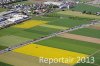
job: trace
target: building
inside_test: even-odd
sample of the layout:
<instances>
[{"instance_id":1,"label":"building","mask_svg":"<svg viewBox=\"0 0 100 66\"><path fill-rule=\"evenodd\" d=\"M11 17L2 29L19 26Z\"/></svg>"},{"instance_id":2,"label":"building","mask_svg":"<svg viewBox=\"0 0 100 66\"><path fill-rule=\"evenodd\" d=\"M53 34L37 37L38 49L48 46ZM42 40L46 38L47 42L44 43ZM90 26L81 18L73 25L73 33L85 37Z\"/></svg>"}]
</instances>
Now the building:
<instances>
[{"instance_id":1,"label":"building","mask_svg":"<svg viewBox=\"0 0 100 66\"><path fill-rule=\"evenodd\" d=\"M52 1L60 1L58 0L29 0L27 1L36 2L41 2Z\"/></svg>"},{"instance_id":2,"label":"building","mask_svg":"<svg viewBox=\"0 0 100 66\"><path fill-rule=\"evenodd\" d=\"M14 11L7 11L9 12L5 12L1 14L0 15L0 29L7 27L7 26L15 24L20 23L26 20L30 19L31 18L27 15Z\"/></svg>"},{"instance_id":3,"label":"building","mask_svg":"<svg viewBox=\"0 0 100 66\"><path fill-rule=\"evenodd\" d=\"M25 0L0 0L0 5L11 3L16 2L23 1L27 1Z\"/></svg>"},{"instance_id":4,"label":"building","mask_svg":"<svg viewBox=\"0 0 100 66\"><path fill-rule=\"evenodd\" d=\"M52 5L50 4L59 6L64 3L61 2L57 2L51 1L46 1L48 2L44 2L44 4L48 5Z\"/></svg>"}]
</instances>

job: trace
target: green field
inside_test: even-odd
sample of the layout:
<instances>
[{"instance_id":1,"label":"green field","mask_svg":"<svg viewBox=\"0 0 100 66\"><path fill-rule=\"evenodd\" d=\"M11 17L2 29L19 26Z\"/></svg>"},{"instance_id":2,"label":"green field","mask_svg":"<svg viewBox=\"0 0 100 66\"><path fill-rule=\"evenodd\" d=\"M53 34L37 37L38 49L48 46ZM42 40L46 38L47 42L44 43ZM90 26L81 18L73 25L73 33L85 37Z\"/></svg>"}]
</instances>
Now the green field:
<instances>
[{"instance_id":1,"label":"green field","mask_svg":"<svg viewBox=\"0 0 100 66\"><path fill-rule=\"evenodd\" d=\"M8 64L1 62L0 61L0 66L14 66L12 65Z\"/></svg>"},{"instance_id":2,"label":"green field","mask_svg":"<svg viewBox=\"0 0 100 66\"><path fill-rule=\"evenodd\" d=\"M42 20L47 22L48 21L49 22L50 20L50 22L55 20L56 19L57 21L57 17L49 17L39 16L35 16L31 19L34 20L34 19L37 20Z\"/></svg>"},{"instance_id":3,"label":"green field","mask_svg":"<svg viewBox=\"0 0 100 66\"><path fill-rule=\"evenodd\" d=\"M23 31L23 29L11 27L7 28L0 30L0 37L3 36L7 35L11 35L21 32L19 31Z\"/></svg>"},{"instance_id":4,"label":"green field","mask_svg":"<svg viewBox=\"0 0 100 66\"><path fill-rule=\"evenodd\" d=\"M26 1L21 1L23 2L18 2L14 3L15 5L18 4L24 4L29 5L33 3L34 2Z\"/></svg>"},{"instance_id":5,"label":"green field","mask_svg":"<svg viewBox=\"0 0 100 66\"><path fill-rule=\"evenodd\" d=\"M65 30L69 28L67 27L59 26L53 25L51 25L45 24L40 26L49 28L58 29Z\"/></svg>"},{"instance_id":6,"label":"green field","mask_svg":"<svg viewBox=\"0 0 100 66\"><path fill-rule=\"evenodd\" d=\"M59 31L59 29L48 28L40 26L38 26L28 29L25 30L25 31L34 33L39 34L46 35L51 34L55 32Z\"/></svg>"},{"instance_id":7,"label":"green field","mask_svg":"<svg viewBox=\"0 0 100 66\"><path fill-rule=\"evenodd\" d=\"M80 63L75 65L76 66L98 66L93 64L87 63Z\"/></svg>"},{"instance_id":8,"label":"green field","mask_svg":"<svg viewBox=\"0 0 100 66\"><path fill-rule=\"evenodd\" d=\"M0 45L0 50L2 50L8 47Z\"/></svg>"},{"instance_id":9,"label":"green field","mask_svg":"<svg viewBox=\"0 0 100 66\"><path fill-rule=\"evenodd\" d=\"M41 26L35 26L37 27L33 27L28 29L23 29L19 28L11 27L1 30L0 31L0 37L7 35L11 35L20 36L26 38L31 38L32 39L40 37L46 35L56 32L61 30L63 29L58 29L52 28ZM37 16L37 20L41 20L41 19L45 21L48 21L48 25L52 25L64 27L68 27L66 28L72 27L78 25L89 23L89 19L76 18L74 17L75 18L71 17L66 17L68 16L64 17L61 19L56 19L55 21L55 19L51 17L46 17L48 18L44 17L38 18Z\"/></svg>"},{"instance_id":10,"label":"green field","mask_svg":"<svg viewBox=\"0 0 100 66\"><path fill-rule=\"evenodd\" d=\"M91 1L93 0L76 0L74 1L86 2Z\"/></svg>"},{"instance_id":11,"label":"green field","mask_svg":"<svg viewBox=\"0 0 100 66\"><path fill-rule=\"evenodd\" d=\"M6 11L6 9L0 7L0 12Z\"/></svg>"},{"instance_id":12,"label":"green field","mask_svg":"<svg viewBox=\"0 0 100 66\"><path fill-rule=\"evenodd\" d=\"M100 45L98 44L92 43L81 41L70 39L58 37L54 37L52 38L35 43L38 44L51 47L62 49L71 51L75 52L82 53L90 55L94 53L99 50L100 50ZM98 64L99 66L100 62L100 57L99 59L100 55L100 52L99 52L94 55L93 56L95 59L95 64ZM85 66L83 65L88 66L96 66L93 64L89 64L83 63L85 64L79 63L81 64L77 64L74 66Z\"/></svg>"},{"instance_id":13,"label":"green field","mask_svg":"<svg viewBox=\"0 0 100 66\"><path fill-rule=\"evenodd\" d=\"M39 20L48 21L48 24L51 25L59 26L66 27L73 27L79 25L85 24L89 23L92 19L90 19L91 15L89 15L89 18L87 18L83 17L83 14L82 17L80 17L76 16L72 14L73 15L66 15L67 13L66 12L68 11L59 11L61 12L57 12L53 14L47 14L50 16L44 16L40 17L39 15L39 17L35 17L35 19ZM95 17L100 18L98 16ZM75 14L77 15L76 12ZM68 12L68 14L69 14L69 13ZM71 14L71 13L70 12L70 14ZM56 16L57 16L57 17L56 18Z\"/></svg>"},{"instance_id":14,"label":"green field","mask_svg":"<svg viewBox=\"0 0 100 66\"><path fill-rule=\"evenodd\" d=\"M70 20L75 20L75 21L78 21L79 20L79 21L85 21L86 22L86 21L89 21L95 18L94 17L93 18L88 18L88 17L86 17L87 16L82 14L82 16L81 17L79 17L80 16L80 12L73 12L74 11L66 10L66 11L59 11L54 13L46 14L46 16L34 16L34 18L32 18L34 20L34 19L37 19L38 20L48 21L48 22L59 21L60 20L60 21L65 19L67 20L67 19L70 19ZM91 17L91 15L88 15L89 17ZM100 17L96 16L97 18L100 18ZM68 14L71 14L71 15L68 15ZM73 13L75 13L74 15ZM72 12L70 13L70 12ZM67 14L67 13L69 13ZM79 13L77 14L77 13ZM79 16L78 15L79 14ZM77 16L76 15L77 15ZM94 16L94 15L93 15Z\"/></svg>"},{"instance_id":15,"label":"green field","mask_svg":"<svg viewBox=\"0 0 100 66\"><path fill-rule=\"evenodd\" d=\"M62 49L76 52L88 54L91 54L96 51L100 49L100 47L99 49L100 45L98 44L86 42L76 40L63 38L59 37L54 37L52 38L38 42L36 43L38 44L48 46Z\"/></svg>"},{"instance_id":16,"label":"green field","mask_svg":"<svg viewBox=\"0 0 100 66\"><path fill-rule=\"evenodd\" d=\"M95 61L94 64L86 63L81 63L74 65L77 66L99 66L100 64L100 52L97 53L92 56L92 58L93 56Z\"/></svg>"},{"instance_id":17,"label":"green field","mask_svg":"<svg viewBox=\"0 0 100 66\"><path fill-rule=\"evenodd\" d=\"M74 27L75 26L84 24L89 23L89 20L87 20L83 19L85 20L80 19L70 18L65 17L67 18L58 19L54 21L48 23L48 24L60 26L69 27Z\"/></svg>"},{"instance_id":18,"label":"green field","mask_svg":"<svg viewBox=\"0 0 100 66\"><path fill-rule=\"evenodd\" d=\"M100 16L92 15L88 14L84 14L81 12L76 11L66 10L67 11L62 11L58 12L58 14L70 16L82 18L93 19L100 19Z\"/></svg>"},{"instance_id":19,"label":"green field","mask_svg":"<svg viewBox=\"0 0 100 66\"><path fill-rule=\"evenodd\" d=\"M14 35L26 38L33 39L38 38L44 35L38 33L25 31L21 31L21 32L14 34Z\"/></svg>"},{"instance_id":20,"label":"green field","mask_svg":"<svg viewBox=\"0 0 100 66\"><path fill-rule=\"evenodd\" d=\"M72 10L79 11L84 12L82 11L92 12L93 13L100 12L100 8L98 7L93 6L85 4L80 4L76 5L73 9L72 7Z\"/></svg>"},{"instance_id":21,"label":"green field","mask_svg":"<svg viewBox=\"0 0 100 66\"><path fill-rule=\"evenodd\" d=\"M100 50L99 52L93 55L93 56L95 59L95 64L96 64L100 65Z\"/></svg>"},{"instance_id":22,"label":"green field","mask_svg":"<svg viewBox=\"0 0 100 66\"><path fill-rule=\"evenodd\" d=\"M0 31L0 45L1 45L0 49L5 48L9 46L11 46L22 43L26 41L31 40L31 38L20 36L18 35L24 30L22 29L11 27L1 30ZM21 34L24 35L24 34L25 33ZM28 35L30 35L29 33Z\"/></svg>"},{"instance_id":23,"label":"green field","mask_svg":"<svg viewBox=\"0 0 100 66\"><path fill-rule=\"evenodd\" d=\"M60 66L58 65L62 66L66 66L67 64L58 63L56 64L57 63L50 64L46 63L48 64L44 63L39 63L39 58L34 56L26 55L22 53L12 52L7 52L9 53L5 53L1 55L0 56L0 61L6 63L10 64L14 66ZM1 66L1 65L0 64L0 66ZM8 66L9 66L9 65L8 64Z\"/></svg>"},{"instance_id":24,"label":"green field","mask_svg":"<svg viewBox=\"0 0 100 66\"><path fill-rule=\"evenodd\" d=\"M9 35L7 36L0 37L0 45L5 46L11 46L19 44L27 41L32 40L30 39L18 36L10 35Z\"/></svg>"},{"instance_id":25,"label":"green field","mask_svg":"<svg viewBox=\"0 0 100 66\"><path fill-rule=\"evenodd\" d=\"M11 46L25 42L33 39L48 35L49 34L59 31L59 29L48 28L40 26L35 26L37 27L33 27L28 29L23 29L19 28L11 27L4 29L0 30L0 49L3 49L9 46Z\"/></svg>"},{"instance_id":26,"label":"green field","mask_svg":"<svg viewBox=\"0 0 100 66\"><path fill-rule=\"evenodd\" d=\"M97 38L100 38L100 30L98 30L90 28L85 28L77 30L76 30L69 33L76 34L86 36Z\"/></svg>"},{"instance_id":27,"label":"green field","mask_svg":"<svg viewBox=\"0 0 100 66\"><path fill-rule=\"evenodd\" d=\"M12 26L12 27L7 28L0 30L0 49L3 49L9 46L11 46L25 42L29 40L30 40L44 36L57 32L61 30L63 29L61 29L49 28L51 27L55 27L56 26L58 28L58 26L64 27L64 30L66 26L67 28L82 24L88 23L90 19L86 19L80 18L76 17L78 18L73 17L69 17L64 15L63 18L59 19L61 18L58 19L58 17L53 17L55 18L49 17L45 17L37 18L37 20L41 20L48 21L48 25L51 25L48 27L40 26L33 27L28 29L16 28ZM56 20L54 19L57 18ZM51 26L52 25L54 26Z\"/></svg>"},{"instance_id":28,"label":"green field","mask_svg":"<svg viewBox=\"0 0 100 66\"><path fill-rule=\"evenodd\" d=\"M37 38L44 35L40 34L34 33L33 32L29 32L25 31L25 29L18 28L12 27L10 27L2 30L0 30L0 37L7 35L11 35L20 36L26 38L32 39Z\"/></svg>"}]
</instances>

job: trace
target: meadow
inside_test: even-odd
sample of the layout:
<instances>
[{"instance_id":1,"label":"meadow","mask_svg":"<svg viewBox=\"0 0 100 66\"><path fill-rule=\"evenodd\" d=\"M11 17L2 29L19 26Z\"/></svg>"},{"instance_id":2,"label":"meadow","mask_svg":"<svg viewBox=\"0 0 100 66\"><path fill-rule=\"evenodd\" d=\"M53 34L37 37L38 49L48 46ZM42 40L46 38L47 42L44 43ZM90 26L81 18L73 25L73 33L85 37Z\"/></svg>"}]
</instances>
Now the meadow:
<instances>
[{"instance_id":1,"label":"meadow","mask_svg":"<svg viewBox=\"0 0 100 66\"><path fill-rule=\"evenodd\" d=\"M1 8L0 6L0 12L6 11L8 9Z\"/></svg>"},{"instance_id":2,"label":"meadow","mask_svg":"<svg viewBox=\"0 0 100 66\"><path fill-rule=\"evenodd\" d=\"M51 64L41 63L39 63L39 58L37 57L28 55L21 53L10 51L12 52L5 53L1 55L0 56L0 61L2 62L6 62L4 63L10 64L14 66L52 66L50 65L55 66L66 66L67 64L60 63L56 64L55 63ZM5 59L5 57L6 57L6 58Z\"/></svg>"},{"instance_id":3,"label":"meadow","mask_svg":"<svg viewBox=\"0 0 100 66\"><path fill-rule=\"evenodd\" d=\"M99 58L100 54L100 51L98 52L91 57L94 57L95 61L93 64L89 63L81 63L74 65L77 66L96 66L100 65L100 56Z\"/></svg>"},{"instance_id":4,"label":"meadow","mask_svg":"<svg viewBox=\"0 0 100 66\"><path fill-rule=\"evenodd\" d=\"M12 65L8 64L1 62L0 61L0 66L14 66Z\"/></svg>"},{"instance_id":5,"label":"meadow","mask_svg":"<svg viewBox=\"0 0 100 66\"><path fill-rule=\"evenodd\" d=\"M60 29L55 29L46 27L38 26L36 27L35 27L25 30L25 31L34 33L38 34L47 35L60 31Z\"/></svg>"},{"instance_id":6,"label":"meadow","mask_svg":"<svg viewBox=\"0 0 100 66\"><path fill-rule=\"evenodd\" d=\"M76 0L74 1L86 2L91 1L93 0Z\"/></svg>"},{"instance_id":7,"label":"meadow","mask_svg":"<svg viewBox=\"0 0 100 66\"><path fill-rule=\"evenodd\" d=\"M98 7L93 6L85 4L79 4L75 6L70 10L80 11L81 12L85 11L94 13L99 12L100 12L100 8Z\"/></svg>"},{"instance_id":8,"label":"meadow","mask_svg":"<svg viewBox=\"0 0 100 66\"><path fill-rule=\"evenodd\" d=\"M48 24L53 25L61 26L68 27L72 27L80 25L89 23L90 21L86 19L87 20L83 19L78 19L76 18L75 20L73 16L72 18L70 17L71 18L65 17L63 19L63 17L60 19L58 19L54 21L48 23Z\"/></svg>"},{"instance_id":9,"label":"meadow","mask_svg":"<svg viewBox=\"0 0 100 66\"><path fill-rule=\"evenodd\" d=\"M17 45L24 42L31 40L31 39L26 38L18 36L10 35L6 36L0 37L0 45L8 47L6 46L10 47L9 46Z\"/></svg>"},{"instance_id":10,"label":"meadow","mask_svg":"<svg viewBox=\"0 0 100 66\"><path fill-rule=\"evenodd\" d=\"M99 38L100 38L100 30L98 30L90 28L85 28L77 30L70 32L70 33L75 34L86 36L90 37Z\"/></svg>"},{"instance_id":11,"label":"meadow","mask_svg":"<svg viewBox=\"0 0 100 66\"><path fill-rule=\"evenodd\" d=\"M76 66L96 66L98 65L86 63L80 63L75 65Z\"/></svg>"},{"instance_id":12,"label":"meadow","mask_svg":"<svg viewBox=\"0 0 100 66\"><path fill-rule=\"evenodd\" d=\"M54 37L52 38L38 42L36 43L38 44L52 47L62 49L71 51L76 52L87 54L91 54L96 51L99 50L100 45L98 44L86 42L77 40L70 39L59 37Z\"/></svg>"},{"instance_id":13,"label":"meadow","mask_svg":"<svg viewBox=\"0 0 100 66\"><path fill-rule=\"evenodd\" d=\"M74 11L68 10L64 11L57 12L62 15L63 14L70 16L78 17L91 19L100 19L100 16L92 15L88 14L84 14L81 12Z\"/></svg>"},{"instance_id":14,"label":"meadow","mask_svg":"<svg viewBox=\"0 0 100 66\"><path fill-rule=\"evenodd\" d=\"M97 53L92 56L95 57L95 63L99 65L100 65L100 51L98 52Z\"/></svg>"},{"instance_id":15,"label":"meadow","mask_svg":"<svg viewBox=\"0 0 100 66\"><path fill-rule=\"evenodd\" d=\"M8 47L0 45L0 50L4 50L3 49Z\"/></svg>"}]
</instances>

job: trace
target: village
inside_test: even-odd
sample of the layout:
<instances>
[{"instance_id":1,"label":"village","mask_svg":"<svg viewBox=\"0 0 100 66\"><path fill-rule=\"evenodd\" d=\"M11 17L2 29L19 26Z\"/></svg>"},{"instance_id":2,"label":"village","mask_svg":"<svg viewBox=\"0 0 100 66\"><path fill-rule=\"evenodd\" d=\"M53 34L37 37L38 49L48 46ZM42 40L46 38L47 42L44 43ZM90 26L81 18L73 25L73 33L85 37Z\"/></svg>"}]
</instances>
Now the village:
<instances>
[{"instance_id":1,"label":"village","mask_svg":"<svg viewBox=\"0 0 100 66\"><path fill-rule=\"evenodd\" d=\"M100 0L0 0L0 66L100 66Z\"/></svg>"}]
</instances>

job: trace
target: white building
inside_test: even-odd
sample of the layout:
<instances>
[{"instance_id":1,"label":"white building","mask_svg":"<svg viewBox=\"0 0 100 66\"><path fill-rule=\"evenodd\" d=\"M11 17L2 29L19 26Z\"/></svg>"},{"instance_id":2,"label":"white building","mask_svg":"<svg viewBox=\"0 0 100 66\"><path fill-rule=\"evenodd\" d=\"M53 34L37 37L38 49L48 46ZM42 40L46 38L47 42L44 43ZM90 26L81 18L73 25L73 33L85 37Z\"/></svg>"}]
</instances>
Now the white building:
<instances>
[{"instance_id":1,"label":"white building","mask_svg":"<svg viewBox=\"0 0 100 66\"><path fill-rule=\"evenodd\" d=\"M44 4L51 5L51 4L59 6L64 3L60 2L59 2L47 1L48 2L44 2Z\"/></svg>"},{"instance_id":2,"label":"white building","mask_svg":"<svg viewBox=\"0 0 100 66\"><path fill-rule=\"evenodd\" d=\"M12 22L16 22L18 20L23 19L29 16L25 15L16 14L14 15L13 16L13 17L8 19L8 21Z\"/></svg>"}]
</instances>

